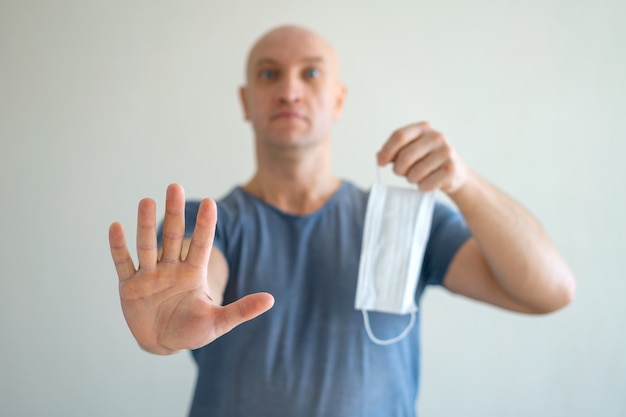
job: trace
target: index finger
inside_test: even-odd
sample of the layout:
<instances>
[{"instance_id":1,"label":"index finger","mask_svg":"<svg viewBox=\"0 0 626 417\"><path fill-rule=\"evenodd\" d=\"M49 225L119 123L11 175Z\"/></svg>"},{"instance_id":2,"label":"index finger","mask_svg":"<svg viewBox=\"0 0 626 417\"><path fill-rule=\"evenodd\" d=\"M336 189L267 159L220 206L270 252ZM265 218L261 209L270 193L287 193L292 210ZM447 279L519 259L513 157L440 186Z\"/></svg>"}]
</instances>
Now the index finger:
<instances>
[{"instance_id":1,"label":"index finger","mask_svg":"<svg viewBox=\"0 0 626 417\"><path fill-rule=\"evenodd\" d=\"M191 239L188 253L185 261L195 268L207 268L213 243L217 218L217 210L215 202L207 198L200 203L196 220L196 224Z\"/></svg>"},{"instance_id":2,"label":"index finger","mask_svg":"<svg viewBox=\"0 0 626 417\"><path fill-rule=\"evenodd\" d=\"M406 126L395 131L384 144L377 154L377 161L379 166L383 166L395 160L396 157L400 150L408 144L416 139L431 127L428 122L420 122Z\"/></svg>"}]
</instances>

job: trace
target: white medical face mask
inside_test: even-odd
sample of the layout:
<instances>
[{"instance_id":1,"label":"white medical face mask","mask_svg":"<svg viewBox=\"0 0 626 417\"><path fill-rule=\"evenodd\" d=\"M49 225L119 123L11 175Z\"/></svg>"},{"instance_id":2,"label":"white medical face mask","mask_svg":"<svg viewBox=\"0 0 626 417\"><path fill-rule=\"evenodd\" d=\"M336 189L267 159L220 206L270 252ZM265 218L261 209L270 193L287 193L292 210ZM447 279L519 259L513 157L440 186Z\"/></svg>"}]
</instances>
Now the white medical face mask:
<instances>
[{"instance_id":1,"label":"white medical face mask","mask_svg":"<svg viewBox=\"0 0 626 417\"><path fill-rule=\"evenodd\" d=\"M415 322L415 314L418 308L415 302L415 295L425 249L429 235L435 199L434 192L423 193L416 189L391 187L375 183L370 192L365 219L356 295L355 308L363 311L365 327L371 340L379 344L390 344L402 339L411 329ZM400 336L387 340L379 340L373 334L369 324L368 311L373 311L397 314L411 314L411 320L407 328Z\"/></svg>"}]
</instances>

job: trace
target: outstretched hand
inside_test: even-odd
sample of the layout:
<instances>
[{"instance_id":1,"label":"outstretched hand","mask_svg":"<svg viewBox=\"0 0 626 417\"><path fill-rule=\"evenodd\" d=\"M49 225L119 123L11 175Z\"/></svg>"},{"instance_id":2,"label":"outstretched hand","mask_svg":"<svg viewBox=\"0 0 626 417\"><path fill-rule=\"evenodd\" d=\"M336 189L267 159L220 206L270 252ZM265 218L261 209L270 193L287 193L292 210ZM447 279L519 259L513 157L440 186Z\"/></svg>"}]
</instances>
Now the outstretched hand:
<instances>
[{"instance_id":1,"label":"outstretched hand","mask_svg":"<svg viewBox=\"0 0 626 417\"><path fill-rule=\"evenodd\" d=\"M274 301L272 295L265 293L251 294L224 307L214 302L209 291L208 278L209 263L217 218L216 204L210 199L203 200L200 205L194 230L186 257L182 256L185 225L185 200L183 188L175 184L168 187L166 201L166 211L163 228L162 254L160 259L157 245L156 228L156 205L152 199L144 199L139 202L137 228L137 244L138 268L136 268L128 250L122 226L117 221L110 226L109 235L110 249L119 279L119 289L122 308L127 323L133 335L141 347L150 352L158 354L169 354L182 349L194 349L204 346L231 330L238 325L259 315L271 308Z\"/></svg>"}]
</instances>

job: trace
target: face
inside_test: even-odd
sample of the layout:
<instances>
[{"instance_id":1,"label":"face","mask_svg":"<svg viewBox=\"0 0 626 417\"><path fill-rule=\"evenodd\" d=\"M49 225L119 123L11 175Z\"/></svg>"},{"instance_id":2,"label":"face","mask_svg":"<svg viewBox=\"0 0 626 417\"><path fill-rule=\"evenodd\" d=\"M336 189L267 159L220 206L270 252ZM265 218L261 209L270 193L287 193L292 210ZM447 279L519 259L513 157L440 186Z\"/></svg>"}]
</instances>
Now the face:
<instances>
[{"instance_id":1,"label":"face","mask_svg":"<svg viewBox=\"0 0 626 417\"><path fill-rule=\"evenodd\" d=\"M346 89L339 82L337 61L333 50L324 40L312 33L297 27L284 27L273 31L262 38L253 48L249 57L247 71L247 85L242 88L240 93L246 119L251 122L258 142L267 146L293 148L312 145L329 139L332 125L340 116Z\"/></svg>"}]
</instances>

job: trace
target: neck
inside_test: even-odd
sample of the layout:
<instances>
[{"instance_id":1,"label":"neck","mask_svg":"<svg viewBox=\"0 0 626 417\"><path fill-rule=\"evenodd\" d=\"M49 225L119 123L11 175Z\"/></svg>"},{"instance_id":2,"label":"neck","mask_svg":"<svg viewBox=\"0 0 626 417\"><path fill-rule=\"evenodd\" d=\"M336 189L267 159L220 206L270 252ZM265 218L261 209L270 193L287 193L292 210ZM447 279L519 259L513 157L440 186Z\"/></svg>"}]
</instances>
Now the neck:
<instances>
[{"instance_id":1,"label":"neck","mask_svg":"<svg viewBox=\"0 0 626 417\"><path fill-rule=\"evenodd\" d=\"M273 150L269 152L260 152L257 148L257 171L253 177L244 187L247 192L285 212L300 215L309 214L320 209L337 190L342 183L330 170L330 145L304 149L295 149Z\"/></svg>"}]
</instances>

